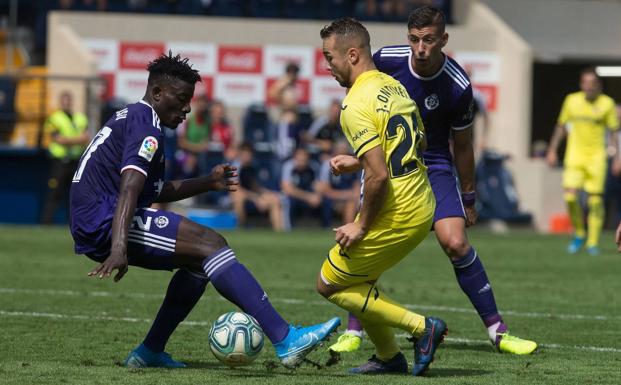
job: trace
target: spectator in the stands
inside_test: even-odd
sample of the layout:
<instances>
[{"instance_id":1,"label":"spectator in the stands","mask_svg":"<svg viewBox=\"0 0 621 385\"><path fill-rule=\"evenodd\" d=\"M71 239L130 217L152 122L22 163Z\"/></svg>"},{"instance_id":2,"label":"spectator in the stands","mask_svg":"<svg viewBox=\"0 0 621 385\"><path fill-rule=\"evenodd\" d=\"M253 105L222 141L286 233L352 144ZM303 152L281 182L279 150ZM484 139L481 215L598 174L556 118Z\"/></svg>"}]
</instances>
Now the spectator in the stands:
<instances>
[{"instance_id":1,"label":"spectator in the stands","mask_svg":"<svg viewBox=\"0 0 621 385\"><path fill-rule=\"evenodd\" d=\"M206 153L209 149L210 133L209 103L208 99L204 94L195 98L192 103L192 109L187 119L182 123L178 129L178 148L184 152L181 158L181 166L183 177L192 177L205 174L210 170L206 170Z\"/></svg>"},{"instance_id":2,"label":"spectator in the stands","mask_svg":"<svg viewBox=\"0 0 621 385\"><path fill-rule=\"evenodd\" d=\"M228 150L232 149L232 145L234 144L234 130L229 121L226 115L226 111L224 103L219 100L214 100L209 104L210 137L212 148L223 151L226 154Z\"/></svg>"},{"instance_id":3,"label":"spectator in the stands","mask_svg":"<svg viewBox=\"0 0 621 385\"><path fill-rule=\"evenodd\" d=\"M267 213L272 227L276 231L284 231L284 220L281 201L279 194L262 186L258 178L258 170L255 166L254 161L254 151L252 145L245 143L239 146L237 153L237 164L239 176L239 185L237 191L231 193L231 197L234 210L237 216L239 224L243 226L246 222L248 211L254 211L263 214Z\"/></svg>"},{"instance_id":4,"label":"spectator in the stands","mask_svg":"<svg viewBox=\"0 0 621 385\"><path fill-rule=\"evenodd\" d=\"M318 175L318 170L315 164L311 161L309 153L303 148L299 148L294 151L293 158L284 163L283 168L281 182L281 189L285 196L285 219L289 221L286 224L287 229L297 219L304 215L317 215L321 206L322 198L321 194L316 191L316 183ZM321 223L324 227L328 225L327 223Z\"/></svg>"},{"instance_id":5,"label":"spectator in the stands","mask_svg":"<svg viewBox=\"0 0 621 385\"><path fill-rule=\"evenodd\" d=\"M314 120L308 131L305 134L307 144L318 149L321 154L326 155L331 153L335 142L344 138L340 124L341 101L337 99L333 99L326 113L318 118Z\"/></svg>"},{"instance_id":6,"label":"spectator in the stands","mask_svg":"<svg viewBox=\"0 0 621 385\"><path fill-rule=\"evenodd\" d=\"M323 196L321 213L322 217L322 224L325 226L331 226L332 219L335 212L340 214L342 219L342 223L353 223L357 211L360 198L360 173L348 173L339 175L335 175L331 172L330 159L327 159L322 162L318 180L316 184L316 190ZM340 140L334 144L333 149L332 156L343 155L351 155L350 147L347 141Z\"/></svg>"}]
</instances>

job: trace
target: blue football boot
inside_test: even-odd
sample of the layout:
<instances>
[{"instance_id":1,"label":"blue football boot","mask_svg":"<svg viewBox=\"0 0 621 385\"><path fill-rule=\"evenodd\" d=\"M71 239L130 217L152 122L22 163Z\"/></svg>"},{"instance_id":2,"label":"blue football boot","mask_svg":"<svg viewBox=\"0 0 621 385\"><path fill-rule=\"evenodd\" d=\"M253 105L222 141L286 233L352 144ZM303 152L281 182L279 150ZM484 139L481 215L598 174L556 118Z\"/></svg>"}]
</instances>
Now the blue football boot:
<instances>
[{"instance_id":1,"label":"blue football boot","mask_svg":"<svg viewBox=\"0 0 621 385\"><path fill-rule=\"evenodd\" d=\"M570 254L575 254L582 248L584 244L586 239L583 237L579 237L575 236L572 240L567 247L567 252Z\"/></svg>"},{"instance_id":2,"label":"blue football boot","mask_svg":"<svg viewBox=\"0 0 621 385\"><path fill-rule=\"evenodd\" d=\"M586 251L587 249L587 253L591 256L598 256L600 253L599 247L595 245L593 246L587 246Z\"/></svg>"},{"instance_id":3,"label":"blue football boot","mask_svg":"<svg viewBox=\"0 0 621 385\"><path fill-rule=\"evenodd\" d=\"M307 327L299 327L289 326L289 331L286 337L280 342L274 345L277 355L285 367L292 369L300 365L308 354L316 348L334 332L340 324L340 319L336 317L324 323L319 324Z\"/></svg>"},{"instance_id":4,"label":"blue football boot","mask_svg":"<svg viewBox=\"0 0 621 385\"><path fill-rule=\"evenodd\" d=\"M444 338L448 333L448 329L445 322L439 318L431 317L425 317L425 329L423 335L416 339L414 345L414 364L412 370L413 376L419 376L424 374L433 360L435 351Z\"/></svg>"},{"instance_id":5,"label":"blue football boot","mask_svg":"<svg viewBox=\"0 0 621 385\"><path fill-rule=\"evenodd\" d=\"M358 367L350 369L348 373L355 374L359 374L372 375L376 374L399 373L403 374L408 372L408 364L404 354L400 352L388 361L382 361L374 355L364 364Z\"/></svg>"},{"instance_id":6,"label":"blue football boot","mask_svg":"<svg viewBox=\"0 0 621 385\"><path fill-rule=\"evenodd\" d=\"M131 368L145 368L149 367L170 368L186 368L185 364L179 361L173 360L169 353L163 352L155 353L142 344L140 344L137 348L131 351L124 362L124 366Z\"/></svg>"}]
</instances>

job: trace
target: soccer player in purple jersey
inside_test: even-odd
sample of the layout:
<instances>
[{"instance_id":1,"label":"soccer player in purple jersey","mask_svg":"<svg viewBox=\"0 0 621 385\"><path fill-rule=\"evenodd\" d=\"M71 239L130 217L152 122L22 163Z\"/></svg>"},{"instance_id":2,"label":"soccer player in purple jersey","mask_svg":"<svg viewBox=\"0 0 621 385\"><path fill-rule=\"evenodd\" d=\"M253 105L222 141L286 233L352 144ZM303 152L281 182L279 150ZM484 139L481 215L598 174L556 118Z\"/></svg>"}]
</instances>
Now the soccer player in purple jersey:
<instances>
[{"instance_id":1,"label":"soccer player in purple jersey","mask_svg":"<svg viewBox=\"0 0 621 385\"><path fill-rule=\"evenodd\" d=\"M322 324L303 328L290 326L271 305L267 295L252 275L237 259L234 252L220 234L172 212L150 208L152 203L175 201L209 191L222 190L234 191L238 182L236 169L228 165L219 165L213 168L210 175L188 180L164 181L164 140L163 127L176 128L190 111L190 103L199 74L189 65L188 60L168 53L148 64L149 77L145 96L141 101L117 112L97 134L83 154L73 180L70 199L71 227L76 252L101 263L87 275L102 278L110 277L115 270L114 282L118 281L127 273L129 265L158 270L177 270L172 277L162 305L145 339L125 360L125 365L131 367L185 367L183 363L172 359L164 350L167 341L180 322L184 320L202 295L208 282L224 297L255 318L273 344L280 360L286 367L295 367L340 324L339 318L334 318Z\"/></svg>"},{"instance_id":2,"label":"soccer player in purple jersey","mask_svg":"<svg viewBox=\"0 0 621 385\"><path fill-rule=\"evenodd\" d=\"M379 70L392 76L403 84L411 97L419 107L424 125L427 139L427 148L423 155L437 203L433 226L438 242L452 263L458 283L473 305L487 329L490 340L499 351L517 354L531 354L537 347L535 342L518 338L509 334L506 325L498 311L491 286L480 258L467 239L465 228L476 223L477 213L475 208L474 159L472 141L473 104L472 87L464 70L452 59L441 51L448 41L448 35L445 31L445 17L441 11L432 7L422 7L412 12L408 21L408 45L384 47L374 54L374 62ZM362 328L359 321L351 314L348 329L330 349L337 352L354 351L360 344ZM356 159L344 157L340 159L334 159L333 164L345 167ZM448 141L453 140L453 155Z\"/></svg>"}]
</instances>

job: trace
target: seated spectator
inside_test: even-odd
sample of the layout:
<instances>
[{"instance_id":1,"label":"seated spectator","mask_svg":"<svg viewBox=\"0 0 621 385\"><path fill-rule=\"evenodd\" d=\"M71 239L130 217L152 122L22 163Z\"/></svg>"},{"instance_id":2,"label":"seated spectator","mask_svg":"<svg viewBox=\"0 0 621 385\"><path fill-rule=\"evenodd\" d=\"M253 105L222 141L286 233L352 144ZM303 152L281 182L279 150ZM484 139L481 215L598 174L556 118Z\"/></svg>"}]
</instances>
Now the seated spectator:
<instances>
[{"instance_id":1,"label":"seated spectator","mask_svg":"<svg viewBox=\"0 0 621 385\"><path fill-rule=\"evenodd\" d=\"M298 64L294 62L289 62L285 68L285 72L278 80L271 84L270 88L268 90L268 99L270 102L278 104L281 108L285 109L290 108L299 103L301 98L301 91L298 84L299 74L300 68Z\"/></svg>"},{"instance_id":2,"label":"seated spectator","mask_svg":"<svg viewBox=\"0 0 621 385\"><path fill-rule=\"evenodd\" d=\"M205 174L210 170L206 170L206 153L209 147L210 133L210 122L208 112L209 103L207 97L203 95L197 97L193 102L192 110L187 118L178 129L178 148L184 152L181 159L182 169L182 173L184 177L193 177L197 175Z\"/></svg>"},{"instance_id":3,"label":"seated spectator","mask_svg":"<svg viewBox=\"0 0 621 385\"><path fill-rule=\"evenodd\" d=\"M231 198L238 221L242 226L246 223L247 211L255 211L261 213L268 213L270 222L275 231L284 231L284 221L281 200L279 194L266 188L260 184L257 178L258 171L254 163L254 152L253 147L249 144L245 143L240 145L237 152L239 180L239 185L237 191L231 193Z\"/></svg>"},{"instance_id":4,"label":"seated spectator","mask_svg":"<svg viewBox=\"0 0 621 385\"><path fill-rule=\"evenodd\" d=\"M283 168L281 182L281 190L286 195L285 206L285 218L288 222L286 227L289 228L292 222L303 215L316 214L321 205L322 199L321 194L315 190L315 185L318 174L315 165L311 162L309 153L304 148L299 148L294 151L293 158L284 163ZM326 222L321 225L327 226Z\"/></svg>"},{"instance_id":5,"label":"seated spectator","mask_svg":"<svg viewBox=\"0 0 621 385\"><path fill-rule=\"evenodd\" d=\"M335 211L342 216L342 223L349 223L353 222L358 209L358 205L360 198L360 173L350 173L338 175L331 174L330 162L330 158L322 162L316 189L322 196L322 223L326 226L330 226ZM340 140L334 146L332 156L343 155L350 155L350 146L346 141Z\"/></svg>"},{"instance_id":6,"label":"seated spectator","mask_svg":"<svg viewBox=\"0 0 621 385\"><path fill-rule=\"evenodd\" d=\"M210 132L211 148L222 151L226 154L228 150L230 150L234 142L233 129L226 116L226 111L223 102L219 100L215 100L210 104L209 109Z\"/></svg>"},{"instance_id":7,"label":"seated spectator","mask_svg":"<svg viewBox=\"0 0 621 385\"><path fill-rule=\"evenodd\" d=\"M340 124L341 100L334 99L330 105L327 114L315 119L309 129L306 136L306 140L308 144L319 149L322 154L332 154L333 146L336 141L344 139L344 137Z\"/></svg>"}]
</instances>

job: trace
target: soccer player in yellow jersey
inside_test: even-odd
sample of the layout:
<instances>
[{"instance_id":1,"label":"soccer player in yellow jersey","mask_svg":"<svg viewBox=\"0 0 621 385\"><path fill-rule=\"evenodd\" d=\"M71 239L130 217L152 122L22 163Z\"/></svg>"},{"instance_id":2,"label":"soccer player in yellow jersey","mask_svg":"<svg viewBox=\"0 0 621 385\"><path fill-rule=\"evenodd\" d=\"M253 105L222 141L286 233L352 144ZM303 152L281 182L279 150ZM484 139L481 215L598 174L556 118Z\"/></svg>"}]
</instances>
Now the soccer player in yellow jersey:
<instances>
[{"instance_id":1,"label":"soccer player in yellow jersey","mask_svg":"<svg viewBox=\"0 0 621 385\"><path fill-rule=\"evenodd\" d=\"M351 370L352 373L371 374L408 371L408 365L396 342L393 328L400 328L415 337L413 375L421 375L427 370L437 347L448 330L442 320L413 313L391 299L375 285L382 273L397 263L417 246L428 234L432 223L435 201L418 148L424 140L422 122L416 105L409 97L404 87L392 77L376 70L370 51L370 37L364 26L353 18L342 18L321 29L323 53L337 82L349 90L341 108L341 127L355 153L355 157L342 156L333 158L330 163L334 173L363 171L363 180L361 208L355 220L336 229L336 244L330 251L321 269L317 282L317 291L330 301L355 314L361 321L376 349L376 354L366 363Z\"/></svg>"},{"instance_id":2,"label":"soccer player in yellow jersey","mask_svg":"<svg viewBox=\"0 0 621 385\"><path fill-rule=\"evenodd\" d=\"M606 135L608 130L616 131L619 126L613 99L602 93L602 83L593 68L582 70L580 81L580 91L567 95L563 104L547 155L547 162L552 166L557 164L557 149L562 138L568 134L564 165L563 182L564 196L575 234L567 249L570 254L578 252L586 242L586 248L589 254L595 255L599 254L598 243L604 219L604 212L602 196L606 177L607 167ZM578 190L584 190L588 195L588 215L587 222L588 232L584 228L582 208L578 198ZM617 135L611 135L610 147L617 149Z\"/></svg>"}]
</instances>

